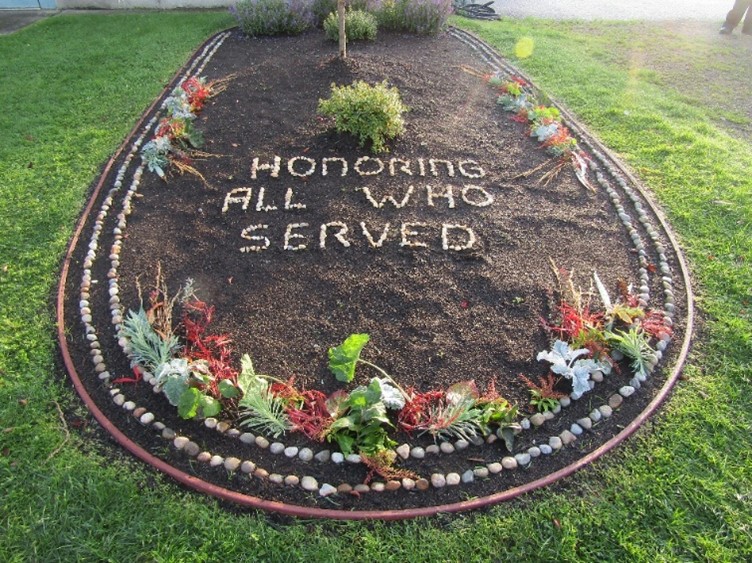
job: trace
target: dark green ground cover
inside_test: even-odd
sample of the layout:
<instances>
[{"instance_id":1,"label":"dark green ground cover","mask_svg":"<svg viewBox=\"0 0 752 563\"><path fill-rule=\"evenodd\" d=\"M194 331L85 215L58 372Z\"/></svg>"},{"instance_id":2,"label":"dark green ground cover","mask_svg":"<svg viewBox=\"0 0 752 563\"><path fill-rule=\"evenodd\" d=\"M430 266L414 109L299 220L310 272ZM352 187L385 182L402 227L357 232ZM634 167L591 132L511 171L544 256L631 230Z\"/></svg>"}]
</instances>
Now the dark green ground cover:
<instances>
[{"instance_id":1,"label":"dark green ground cover","mask_svg":"<svg viewBox=\"0 0 752 563\"><path fill-rule=\"evenodd\" d=\"M683 380L663 412L618 451L559 486L482 513L395 524L294 522L226 509L213 500L184 491L97 438L88 417L55 362L54 319L50 296L58 278L59 262L94 175L169 78L206 36L232 23L226 15L211 12L57 16L0 40L0 258L0 561L350 560L701 560L738 561L752 558L752 366L751 320L752 254L752 147L744 104L727 104L736 83L752 84L748 60L740 57L738 45L715 43L715 36L692 38L644 23L578 24L523 20L488 24L457 22L478 32L514 61L515 47L522 36L533 39L533 55L517 61L542 87L564 103L635 170L664 206L690 260L704 320ZM675 73L675 65L691 61L691 75ZM698 87L705 72L715 77ZM69 413L64 426L57 408Z\"/></svg>"}]
</instances>

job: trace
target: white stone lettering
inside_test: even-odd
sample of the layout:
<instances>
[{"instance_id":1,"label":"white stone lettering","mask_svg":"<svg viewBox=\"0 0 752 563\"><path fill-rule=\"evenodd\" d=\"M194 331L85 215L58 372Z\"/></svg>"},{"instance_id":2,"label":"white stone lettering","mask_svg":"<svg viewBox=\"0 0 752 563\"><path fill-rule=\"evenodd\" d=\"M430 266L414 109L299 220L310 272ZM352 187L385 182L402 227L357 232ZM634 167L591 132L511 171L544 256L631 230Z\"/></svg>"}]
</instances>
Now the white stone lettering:
<instances>
[{"instance_id":1,"label":"white stone lettering","mask_svg":"<svg viewBox=\"0 0 752 563\"><path fill-rule=\"evenodd\" d=\"M389 172L391 176L395 176L395 165L400 162L400 166L398 170L408 175L412 175L412 172L410 168L410 161L396 158L391 158L389 162Z\"/></svg>"},{"instance_id":2,"label":"white stone lettering","mask_svg":"<svg viewBox=\"0 0 752 563\"><path fill-rule=\"evenodd\" d=\"M442 246L443 250L447 250L460 251L472 248L476 241L476 237L473 230L469 227L463 225L453 224L442 224ZM450 231L462 231L463 235L453 234L451 238L456 239L460 236L464 236L464 243L460 244L450 244Z\"/></svg>"},{"instance_id":3,"label":"white stone lettering","mask_svg":"<svg viewBox=\"0 0 752 563\"><path fill-rule=\"evenodd\" d=\"M258 230L264 230L268 229L268 225L264 224L259 224L255 225L252 225L244 229L241 233L241 237L247 240L254 241L258 241L262 243L261 245L251 245L240 248L240 252L258 252L267 249L270 245L270 241L266 236L260 235L252 235L251 233Z\"/></svg>"},{"instance_id":4,"label":"white stone lettering","mask_svg":"<svg viewBox=\"0 0 752 563\"><path fill-rule=\"evenodd\" d=\"M380 174L384 170L384 165L382 161L378 158L373 158L368 156L359 157L354 166L354 169L362 176L367 176ZM375 162L377 167L375 170L365 171L362 169L370 162Z\"/></svg>"},{"instance_id":5,"label":"white stone lettering","mask_svg":"<svg viewBox=\"0 0 752 563\"><path fill-rule=\"evenodd\" d=\"M287 225L284 237L284 250L297 251L307 249L307 243L303 242L296 245L291 245L291 240L296 239L306 239L305 235L292 232L296 229L308 227L309 223L292 223Z\"/></svg>"},{"instance_id":6,"label":"white stone lettering","mask_svg":"<svg viewBox=\"0 0 752 563\"><path fill-rule=\"evenodd\" d=\"M348 172L348 165L347 160L341 157L326 157L322 159L322 176L327 176L328 172L328 162L337 162L341 163L341 171L340 176L345 177Z\"/></svg>"},{"instance_id":7,"label":"white stone lettering","mask_svg":"<svg viewBox=\"0 0 752 563\"><path fill-rule=\"evenodd\" d=\"M308 157L302 156L297 156L288 160L287 168L290 175L297 177L306 177L314 174L316 167L316 160ZM308 163L308 169L304 172L297 172L295 169L295 164L299 161L303 161Z\"/></svg>"},{"instance_id":8,"label":"white stone lettering","mask_svg":"<svg viewBox=\"0 0 752 563\"><path fill-rule=\"evenodd\" d=\"M359 188L359 191L362 191L368 201L376 208L381 209L388 200L395 208L400 209L404 207L409 201L414 189L413 185L410 185L407 190L401 201L399 202L391 195L384 196L379 202L372 195L368 187Z\"/></svg>"},{"instance_id":9,"label":"white stone lettering","mask_svg":"<svg viewBox=\"0 0 752 563\"><path fill-rule=\"evenodd\" d=\"M414 222L410 223L402 223L401 230L401 238L400 247L411 247L413 248L428 247L428 244L417 240L410 240L410 237L415 237L421 234L413 229L415 228L424 228L428 226L424 223L418 222Z\"/></svg>"},{"instance_id":10,"label":"white stone lettering","mask_svg":"<svg viewBox=\"0 0 752 563\"><path fill-rule=\"evenodd\" d=\"M458 163L458 168L461 174L466 177L475 179L476 178L481 178L485 176L485 172L481 166L477 162L473 160L463 160ZM473 171L468 171L466 167L472 167Z\"/></svg>"},{"instance_id":11,"label":"white stone lettering","mask_svg":"<svg viewBox=\"0 0 752 563\"><path fill-rule=\"evenodd\" d=\"M427 200L428 206L434 207L434 198L443 198L447 200L448 208L453 210L455 207L455 202L453 194L453 189L451 185L446 185L443 193L435 193L431 185L426 185Z\"/></svg>"},{"instance_id":12,"label":"white stone lettering","mask_svg":"<svg viewBox=\"0 0 752 563\"><path fill-rule=\"evenodd\" d=\"M260 187L259 190L256 208L256 211L265 212L274 211L278 209L277 206L272 203L268 205L265 205L265 187Z\"/></svg>"},{"instance_id":13,"label":"white stone lettering","mask_svg":"<svg viewBox=\"0 0 752 563\"><path fill-rule=\"evenodd\" d=\"M491 205L494 201L493 195L491 194L481 186L473 185L467 185L462 188L461 195L462 200L469 205L477 207L485 207ZM478 192L481 196L480 198L470 197L472 192Z\"/></svg>"},{"instance_id":14,"label":"white stone lettering","mask_svg":"<svg viewBox=\"0 0 752 563\"><path fill-rule=\"evenodd\" d=\"M387 222L384 227L378 240L374 240L373 236L367 227L365 222L361 222L360 225L363 233L370 245L374 248L381 248L383 244L387 237L390 227L390 223Z\"/></svg>"},{"instance_id":15,"label":"white stone lettering","mask_svg":"<svg viewBox=\"0 0 752 563\"><path fill-rule=\"evenodd\" d=\"M321 249L326 249L326 245L328 234L328 230L330 227L339 229L333 233L334 237L346 248L350 247L350 242L345 237L345 235L348 231L348 226L343 222L336 221L322 224L320 230L319 245Z\"/></svg>"},{"instance_id":16,"label":"white stone lettering","mask_svg":"<svg viewBox=\"0 0 752 563\"><path fill-rule=\"evenodd\" d=\"M303 203L293 203L294 192L292 188L288 188L286 192L284 209L287 210L298 209L302 209L300 210L306 209L306 205Z\"/></svg>"},{"instance_id":17,"label":"white stone lettering","mask_svg":"<svg viewBox=\"0 0 752 563\"><path fill-rule=\"evenodd\" d=\"M454 177L454 167L451 161L438 159L429 159L429 163L431 172L433 176L439 176L437 164L444 164L450 177Z\"/></svg>"},{"instance_id":18,"label":"white stone lettering","mask_svg":"<svg viewBox=\"0 0 752 563\"><path fill-rule=\"evenodd\" d=\"M265 163L261 164L259 158L255 157L252 162L251 173L251 179L257 179L257 175L258 171L272 170L270 174L272 178L278 178L279 176L281 162L281 158L275 155L273 164Z\"/></svg>"},{"instance_id":19,"label":"white stone lettering","mask_svg":"<svg viewBox=\"0 0 752 563\"><path fill-rule=\"evenodd\" d=\"M246 211L251 201L252 193L252 188L240 187L239 188L235 188L226 194L222 210L222 214L228 211L230 204L242 203L242 209ZM245 195L240 196L236 195L241 193Z\"/></svg>"}]
</instances>

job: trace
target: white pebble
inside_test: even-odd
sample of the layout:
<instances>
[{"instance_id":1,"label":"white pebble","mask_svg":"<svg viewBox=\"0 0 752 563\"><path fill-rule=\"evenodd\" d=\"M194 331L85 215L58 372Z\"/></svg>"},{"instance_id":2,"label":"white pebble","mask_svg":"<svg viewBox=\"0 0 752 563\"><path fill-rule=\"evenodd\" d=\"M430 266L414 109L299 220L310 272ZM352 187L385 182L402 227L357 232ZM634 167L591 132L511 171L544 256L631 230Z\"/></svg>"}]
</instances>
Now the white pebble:
<instances>
[{"instance_id":1,"label":"white pebble","mask_svg":"<svg viewBox=\"0 0 752 563\"><path fill-rule=\"evenodd\" d=\"M554 450L558 450L562 448L563 444L561 439L557 436L552 436L549 440L549 446Z\"/></svg>"},{"instance_id":2,"label":"white pebble","mask_svg":"<svg viewBox=\"0 0 752 563\"><path fill-rule=\"evenodd\" d=\"M435 473L431 475L430 481L433 487L438 488L443 488L446 484L446 478L443 474Z\"/></svg>"},{"instance_id":3,"label":"white pebble","mask_svg":"<svg viewBox=\"0 0 752 563\"><path fill-rule=\"evenodd\" d=\"M229 457L224 460L224 467L229 471L236 471L241 464L241 460L235 457Z\"/></svg>"},{"instance_id":4,"label":"white pebble","mask_svg":"<svg viewBox=\"0 0 752 563\"><path fill-rule=\"evenodd\" d=\"M289 458L293 458L297 456L299 451L299 448L294 446L290 446L284 449L284 453L285 457Z\"/></svg>"},{"instance_id":5,"label":"white pebble","mask_svg":"<svg viewBox=\"0 0 752 563\"><path fill-rule=\"evenodd\" d=\"M494 462L487 465L487 467L488 471L493 474L497 474L501 472L503 468L502 464L498 462Z\"/></svg>"},{"instance_id":6,"label":"white pebble","mask_svg":"<svg viewBox=\"0 0 752 563\"><path fill-rule=\"evenodd\" d=\"M488 477L489 473L489 469L486 467L478 467L473 470L473 472L475 477L480 478L484 478Z\"/></svg>"},{"instance_id":7,"label":"white pebble","mask_svg":"<svg viewBox=\"0 0 752 563\"><path fill-rule=\"evenodd\" d=\"M627 385L620 388L619 391L620 395L621 395L626 398L629 397L635 393L635 388L631 386Z\"/></svg>"},{"instance_id":8,"label":"white pebble","mask_svg":"<svg viewBox=\"0 0 752 563\"><path fill-rule=\"evenodd\" d=\"M213 455L209 463L213 467L217 467L224 464L224 457L217 455Z\"/></svg>"},{"instance_id":9,"label":"white pebble","mask_svg":"<svg viewBox=\"0 0 752 563\"><path fill-rule=\"evenodd\" d=\"M153 413L149 412L145 412L139 419L142 424L147 425L154 421L155 417Z\"/></svg>"},{"instance_id":10,"label":"white pebble","mask_svg":"<svg viewBox=\"0 0 752 563\"><path fill-rule=\"evenodd\" d=\"M532 458L536 458L540 456L542 452L541 452L540 448L536 446L531 446L527 451L528 455Z\"/></svg>"},{"instance_id":11,"label":"white pebble","mask_svg":"<svg viewBox=\"0 0 752 563\"><path fill-rule=\"evenodd\" d=\"M576 436L577 436L581 435L584 431L582 427L578 424L577 423L573 423L570 427L570 432Z\"/></svg>"},{"instance_id":12,"label":"white pebble","mask_svg":"<svg viewBox=\"0 0 752 563\"><path fill-rule=\"evenodd\" d=\"M509 456L505 457L501 460L502 467L505 469L510 470L517 468L518 464L517 460L513 457Z\"/></svg>"},{"instance_id":13,"label":"white pebble","mask_svg":"<svg viewBox=\"0 0 752 563\"><path fill-rule=\"evenodd\" d=\"M317 480L310 476L304 476L301 480L300 484L303 489L307 491L316 491L319 489Z\"/></svg>"},{"instance_id":14,"label":"white pebble","mask_svg":"<svg viewBox=\"0 0 752 563\"><path fill-rule=\"evenodd\" d=\"M514 456L514 458L519 466L526 466L530 464L531 462L531 457L529 453L519 453Z\"/></svg>"},{"instance_id":15,"label":"white pebble","mask_svg":"<svg viewBox=\"0 0 752 563\"><path fill-rule=\"evenodd\" d=\"M425 456L425 450L421 447L416 447L418 446L411 448L410 454L413 458L418 459L423 459Z\"/></svg>"},{"instance_id":16,"label":"white pebble","mask_svg":"<svg viewBox=\"0 0 752 563\"><path fill-rule=\"evenodd\" d=\"M397 447L395 451L400 457L404 460L408 459L410 455L410 447L409 445L405 443Z\"/></svg>"},{"instance_id":17,"label":"white pebble","mask_svg":"<svg viewBox=\"0 0 752 563\"><path fill-rule=\"evenodd\" d=\"M468 483L473 482L475 478L475 474L473 470L468 469L462 474L461 479L463 483Z\"/></svg>"},{"instance_id":18,"label":"white pebble","mask_svg":"<svg viewBox=\"0 0 752 563\"><path fill-rule=\"evenodd\" d=\"M440 449L442 453L446 454L450 454L454 452L455 448L451 443L447 442L442 442L440 445Z\"/></svg>"},{"instance_id":19,"label":"white pebble","mask_svg":"<svg viewBox=\"0 0 752 563\"><path fill-rule=\"evenodd\" d=\"M283 443L279 442L275 442L269 445L269 452L275 455L282 453L285 449L285 447Z\"/></svg>"},{"instance_id":20,"label":"white pebble","mask_svg":"<svg viewBox=\"0 0 752 563\"><path fill-rule=\"evenodd\" d=\"M320 496L325 497L332 495L337 493L337 488L331 485L332 484L324 483L319 490L319 492Z\"/></svg>"},{"instance_id":21,"label":"white pebble","mask_svg":"<svg viewBox=\"0 0 752 563\"><path fill-rule=\"evenodd\" d=\"M356 454L350 454L345 458L347 462L355 464L358 464L362 462L360 455Z\"/></svg>"},{"instance_id":22,"label":"white pebble","mask_svg":"<svg viewBox=\"0 0 752 563\"><path fill-rule=\"evenodd\" d=\"M247 444L251 444L255 443L255 437L253 434L249 433L244 433L240 435L239 439L242 443Z\"/></svg>"},{"instance_id":23,"label":"white pebble","mask_svg":"<svg viewBox=\"0 0 752 563\"><path fill-rule=\"evenodd\" d=\"M545 455L549 455L551 454L553 450L551 446L547 444L541 444L539 447L541 453Z\"/></svg>"},{"instance_id":24,"label":"white pebble","mask_svg":"<svg viewBox=\"0 0 752 563\"><path fill-rule=\"evenodd\" d=\"M319 462L324 463L328 461L329 461L332 456L330 450L323 450L315 454L314 458Z\"/></svg>"},{"instance_id":25,"label":"white pebble","mask_svg":"<svg viewBox=\"0 0 752 563\"><path fill-rule=\"evenodd\" d=\"M179 450L183 449L188 442L189 442L189 438L182 436L178 436L174 439L173 443L174 447Z\"/></svg>"},{"instance_id":26,"label":"white pebble","mask_svg":"<svg viewBox=\"0 0 752 563\"><path fill-rule=\"evenodd\" d=\"M461 476L457 473L453 472L447 474L445 480L446 485L451 486L453 486L458 485L461 481Z\"/></svg>"},{"instance_id":27,"label":"white pebble","mask_svg":"<svg viewBox=\"0 0 752 563\"><path fill-rule=\"evenodd\" d=\"M310 448L304 447L298 452L298 456L301 461L308 462L312 460L314 456L313 457L313 452Z\"/></svg>"},{"instance_id":28,"label":"white pebble","mask_svg":"<svg viewBox=\"0 0 752 563\"><path fill-rule=\"evenodd\" d=\"M340 452L335 452L331 454L331 461L336 464L340 464L344 462L344 455Z\"/></svg>"}]
</instances>

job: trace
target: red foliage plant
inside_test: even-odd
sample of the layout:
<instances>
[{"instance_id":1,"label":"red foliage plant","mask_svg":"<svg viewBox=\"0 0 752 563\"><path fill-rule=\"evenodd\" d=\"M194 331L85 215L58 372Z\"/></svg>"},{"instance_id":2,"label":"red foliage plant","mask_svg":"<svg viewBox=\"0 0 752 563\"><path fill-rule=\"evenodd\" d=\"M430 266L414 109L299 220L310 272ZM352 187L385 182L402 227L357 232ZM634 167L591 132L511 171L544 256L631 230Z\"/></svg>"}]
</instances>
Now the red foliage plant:
<instances>
[{"instance_id":1,"label":"red foliage plant","mask_svg":"<svg viewBox=\"0 0 752 563\"><path fill-rule=\"evenodd\" d=\"M210 86L202 83L199 79L194 76L189 78L182 83L181 87L186 93L192 111L196 113L202 109L207 99L211 97L212 91Z\"/></svg>"},{"instance_id":2,"label":"red foliage plant","mask_svg":"<svg viewBox=\"0 0 752 563\"><path fill-rule=\"evenodd\" d=\"M561 321L558 325L550 324L544 320L542 320L544 327L549 331L557 334L559 338L567 340L571 342L579 339L586 333L593 329L602 330L604 314L597 312L591 313L588 306L584 306L580 309L562 300L558 308L561 315Z\"/></svg>"},{"instance_id":3,"label":"red foliage plant","mask_svg":"<svg viewBox=\"0 0 752 563\"><path fill-rule=\"evenodd\" d=\"M327 407L327 396L322 392L315 390L298 392L299 401L293 401L288 403L287 414L290 421L293 425L294 429L301 432L311 439L320 442L325 438L328 428L335 421Z\"/></svg>"},{"instance_id":4,"label":"red foliage plant","mask_svg":"<svg viewBox=\"0 0 752 563\"><path fill-rule=\"evenodd\" d=\"M205 335L207 328L211 322L215 308L196 298L183 303L183 315L182 322L184 327L186 342L185 351L186 357L193 361L202 360L207 362L209 370L214 377L208 388L209 393L216 398L221 397L218 386L219 381L227 379L236 385L238 372L233 366L231 340L227 335Z\"/></svg>"},{"instance_id":5,"label":"red foliage plant","mask_svg":"<svg viewBox=\"0 0 752 563\"><path fill-rule=\"evenodd\" d=\"M425 428L430 421L430 417L431 407L440 403L444 399L445 395L444 391L433 390L422 393L416 392L412 389L408 390L410 399L400 411L398 417L398 423L404 430L410 434L416 430Z\"/></svg>"}]
</instances>

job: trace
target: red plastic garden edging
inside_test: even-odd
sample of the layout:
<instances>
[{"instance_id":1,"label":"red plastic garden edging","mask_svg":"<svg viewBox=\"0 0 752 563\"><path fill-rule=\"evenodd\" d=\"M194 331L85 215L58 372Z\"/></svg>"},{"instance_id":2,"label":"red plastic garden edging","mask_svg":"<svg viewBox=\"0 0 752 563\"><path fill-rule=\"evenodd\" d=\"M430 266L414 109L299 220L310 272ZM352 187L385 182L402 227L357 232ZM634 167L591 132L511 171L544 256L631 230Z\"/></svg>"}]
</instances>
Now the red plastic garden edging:
<instances>
[{"instance_id":1,"label":"red plastic garden edging","mask_svg":"<svg viewBox=\"0 0 752 563\"><path fill-rule=\"evenodd\" d=\"M477 509L513 499L521 495L552 484L588 465L619 445L636 431L658 408L667 397L678 379L688 355L694 322L693 298L688 268L662 213L629 171L624 168L617 159L612 159L620 171L632 181L657 217L676 254L686 291L687 324L681 349L672 372L658 393L643 411L620 432L596 449L573 463L540 479L494 494L462 502L421 508L377 511L351 511L303 507L246 495L217 486L187 474L151 454L130 439L113 424L97 406L86 390L74 365L65 336L65 289L73 253L98 195L102 189L105 178L115 162L162 96L160 95L139 120L121 145L109 160L91 194L90 199L77 224L64 259L57 294L57 335L63 362L77 392L87 407L102 426L118 443L133 455L191 489L240 505L303 518L327 518L347 520L398 520ZM191 63L189 59L164 90L163 94L173 88L181 72ZM610 151L588 134L589 139L602 151L611 157ZM569 122L582 132L585 128L566 113ZM219 33L205 41L196 51L200 50L216 37Z\"/></svg>"}]
</instances>

